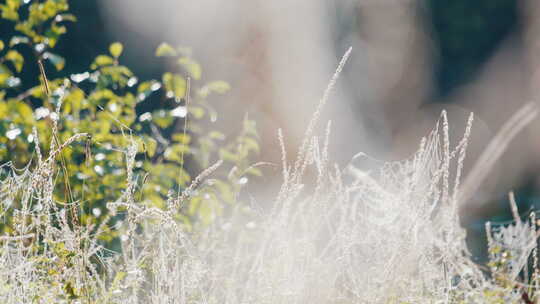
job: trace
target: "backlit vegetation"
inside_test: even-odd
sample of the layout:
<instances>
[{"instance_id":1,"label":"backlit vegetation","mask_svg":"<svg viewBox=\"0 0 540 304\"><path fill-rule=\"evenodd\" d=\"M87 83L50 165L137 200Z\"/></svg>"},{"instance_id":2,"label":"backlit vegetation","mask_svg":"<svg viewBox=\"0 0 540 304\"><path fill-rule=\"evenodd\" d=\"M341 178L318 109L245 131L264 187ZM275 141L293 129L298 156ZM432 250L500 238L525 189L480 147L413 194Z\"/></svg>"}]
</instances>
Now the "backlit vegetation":
<instances>
[{"instance_id":1,"label":"backlit vegetation","mask_svg":"<svg viewBox=\"0 0 540 304\"><path fill-rule=\"evenodd\" d=\"M352 166L339 167L330 160L331 124L319 135L319 116L352 50L344 55L307 128L304 140L293 158L286 147L281 129L276 136L282 148L282 183L273 200L244 202L239 195L250 177L262 174L252 158L259 150L254 122L245 118L237 137L228 138L221 132L205 127L218 117L211 107L212 94L224 94L230 87L223 81L204 82L202 69L188 49L161 44L155 55L169 57L178 63L178 72L165 72L160 80L141 81L121 61L123 45L112 43L107 54L97 56L88 71L57 78L46 77L49 67L62 71L66 60L53 52L57 40L67 31L63 24L77 19L68 13L67 0L51 0L27 3L16 0L7 0L0 6L2 18L10 20L21 35L0 42L0 134L0 213L2 220L0 240L0 303L537 303L539 297L536 213L521 218L512 195L510 199L515 221L508 224L486 224L489 262L483 266L474 262L465 243L466 234L459 221L459 203L473 191L488 169L481 166L472 170L473 181L460 182L473 120L472 114L455 148L450 145L448 120L444 111L433 131L421 140L417 152L406 161L383 163L371 172ZM23 84L18 77L26 65L39 66L36 84ZM137 104L157 99L164 106L153 112L137 113ZM512 119L525 125L537 111L528 105ZM189 174L184 165L189 160L197 165L195 174ZM510 122L508 140L520 129ZM31 50L32 57L23 57L19 49ZM356 158L369 157L359 153Z\"/></svg>"}]
</instances>

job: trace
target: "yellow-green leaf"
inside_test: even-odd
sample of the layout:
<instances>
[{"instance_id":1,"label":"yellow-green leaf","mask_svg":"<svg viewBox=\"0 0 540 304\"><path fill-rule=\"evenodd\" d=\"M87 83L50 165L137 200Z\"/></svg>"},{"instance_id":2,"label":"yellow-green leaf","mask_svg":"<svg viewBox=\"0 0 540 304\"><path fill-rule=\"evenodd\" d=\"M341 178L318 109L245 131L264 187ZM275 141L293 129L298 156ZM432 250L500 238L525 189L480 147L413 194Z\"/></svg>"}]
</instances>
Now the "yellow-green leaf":
<instances>
[{"instance_id":1,"label":"yellow-green leaf","mask_svg":"<svg viewBox=\"0 0 540 304\"><path fill-rule=\"evenodd\" d=\"M197 119L201 119L204 115L205 114L205 110L203 108L199 107L192 106L188 108L190 113Z\"/></svg>"},{"instance_id":2,"label":"yellow-green leaf","mask_svg":"<svg viewBox=\"0 0 540 304\"><path fill-rule=\"evenodd\" d=\"M0 40L0 51L4 49L4 45L3 41Z\"/></svg>"},{"instance_id":3,"label":"yellow-green leaf","mask_svg":"<svg viewBox=\"0 0 540 304\"><path fill-rule=\"evenodd\" d=\"M177 54L176 50L168 44L166 43L161 43L157 48L155 54L157 57L168 56L176 56Z\"/></svg>"},{"instance_id":4,"label":"yellow-green leaf","mask_svg":"<svg viewBox=\"0 0 540 304\"><path fill-rule=\"evenodd\" d=\"M145 149L147 154L149 157L153 157L156 151L157 147L157 141L150 137L148 137L144 139L146 140L142 142L144 143L144 148Z\"/></svg>"},{"instance_id":5,"label":"yellow-green leaf","mask_svg":"<svg viewBox=\"0 0 540 304\"><path fill-rule=\"evenodd\" d=\"M168 147L163 154L166 160L173 161L177 162L181 164L184 160L183 155L185 155L190 152L189 146L188 145L180 144L173 144Z\"/></svg>"},{"instance_id":6,"label":"yellow-green leaf","mask_svg":"<svg viewBox=\"0 0 540 304\"><path fill-rule=\"evenodd\" d=\"M14 119L15 122L20 123L24 123L29 124L33 122L33 112L31 107L25 103L21 101L15 101L14 105L15 111L19 114L19 118Z\"/></svg>"},{"instance_id":7,"label":"yellow-green leaf","mask_svg":"<svg viewBox=\"0 0 540 304\"><path fill-rule=\"evenodd\" d=\"M223 140L225 139L225 135L221 132L217 131L213 130L215 131L210 131L208 135L210 138L219 140Z\"/></svg>"},{"instance_id":8,"label":"yellow-green leaf","mask_svg":"<svg viewBox=\"0 0 540 304\"><path fill-rule=\"evenodd\" d=\"M227 82L223 81L214 81L207 84L200 89L198 93L204 98L208 96L211 93L215 93L222 94L230 90L230 86Z\"/></svg>"},{"instance_id":9,"label":"yellow-green leaf","mask_svg":"<svg viewBox=\"0 0 540 304\"><path fill-rule=\"evenodd\" d=\"M16 0L7 0L6 5L0 5L1 14L1 18L9 20L16 21L20 18L17 11L20 4L20 1Z\"/></svg>"},{"instance_id":10,"label":"yellow-green leaf","mask_svg":"<svg viewBox=\"0 0 540 304\"><path fill-rule=\"evenodd\" d=\"M8 108L5 102L0 102L0 119L5 119L7 118L9 113Z\"/></svg>"},{"instance_id":11,"label":"yellow-green leaf","mask_svg":"<svg viewBox=\"0 0 540 304\"><path fill-rule=\"evenodd\" d=\"M6 86L7 81L10 76L9 74L5 73L1 73L0 76L0 87L2 87Z\"/></svg>"},{"instance_id":12,"label":"yellow-green leaf","mask_svg":"<svg viewBox=\"0 0 540 304\"><path fill-rule=\"evenodd\" d=\"M95 68L113 64L114 62L113 58L109 57L111 56L103 55L98 55L91 66L92 69L97 69Z\"/></svg>"},{"instance_id":13,"label":"yellow-green leaf","mask_svg":"<svg viewBox=\"0 0 540 304\"><path fill-rule=\"evenodd\" d=\"M8 74L8 76L11 76L12 74L11 70L7 67L4 65L0 64L0 74Z\"/></svg>"},{"instance_id":14,"label":"yellow-green leaf","mask_svg":"<svg viewBox=\"0 0 540 304\"><path fill-rule=\"evenodd\" d=\"M63 69L65 65L65 59L62 57L58 55L48 52L47 52L43 54L44 59L49 60L55 67L57 71L59 71Z\"/></svg>"},{"instance_id":15,"label":"yellow-green leaf","mask_svg":"<svg viewBox=\"0 0 540 304\"><path fill-rule=\"evenodd\" d=\"M6 2L7 6L11 9L15 9L15 10L19 8L21 3L21 1L19 0L7 0Z\"/></svg>"},{"instance_id":16,"label":"yellow-green leaf","mask_svg":"<svg viewBox=\"0 0 540 304\"><path fill-rule=\"evenodd\" d=\"M235 154L225 149L221 148L219 151L220 158L226 161L229 161L233 163L237 162L238 158L239 157Z\"/></svg>"},{"instance_id":17,"label":"yellow-green leaf","mask_svg":"<svg viewBox=\"0 0 540 304\"><path fill-rule=\"evenodd\" d=\"M187 145L189 144L191 140L191 136L188 134L179 133L177 134L173 134L172 137L173 141L175 141L181 143L185 145Z\"/></svg>"},{"instance_id":18,"label":"yellow-green leaf","mask_svg":"<svg viewBox=\"0 0 540 304\"><path fill-rule=\"evenodd\" d=\"M192 59L188 57L181 57L178 61L179 64L186 69L186 70L191 76L192 77L197 80L201 78L202 70L200 66L197 62Z\"/></svg>"},{"instance_id":19,"label":"yellow-green leaf","mask_svg":"<svg viewBox=\"0 0 540 304\"><path fill-rule=\"evenodd\" d=\"M186 88L186 80L182 77L180 75L169 73L171 72L167 72L162 75L163 84L167 92L168 97L173 97L182 98L185 96Z\"/></svg>"},{"instance_id":20,"label":"yellow-green leaf","mask_svg":"<svg viewBox=\"0 0 540 304\"><path fill-rule=\"evenodd\" d=\"M14 50L10 50L5 56L5 59L12 62L17 72L21 72L23 66L24 60L23 56L18 52Z\"/></svg>"},{"instance_id":21,"label":"yellow-green leaf","mask_svg":"<svg viewBox=\"0 0 540 304\"><path fill-rule=\"evenodd\" d=\"M260 169L255 167L251 167L247 169L246 169L245 173L248 174L260 177L262 176L262 173Z\"/></svg>"},{"instance_id":22,"label":"yellow-green leaf","mask_svg":"<svg viewBox=\"0 0 540 304\"><path fill-rule=\"evenodd\" d=\"M68 282L63 286L64 288L64 290L68 297L68 299L73 300L78 299L79 297L76 293L75 289L74 288L71 283L72 282Z\"/></svg>"},{"instance_id":23,"label":"yellow-green leaf","mask_svg":"<svg viewBox=\"0 0 540 304\"><path fill-rule=\"evenodd\" d=\"M242 147L248 151L254 151L257 153L261 152L260 151L259 145L257 141L254 139L250 137L244 136L246 137L241 137L240 140L242 144Z\"/></svg>"},{"instance_id":24,"label":"yellow-green leaf","mask_svg":"<svg viewBox=\"0 0 540 304\"><path fill-rule=\"evenodd\" d=\"M76 113L81 109L83 108L84 93L81 89L77 88L73 90L65 97L65 107L63 108L67 108L68 104L70 106L74 113Z\"/></svg>"},{"instance_id":25,"label":"yellow-green leaf","mask_svg":"<svg viewBox=\"0 0 540 304\"><path fill-rule=\"evenodd\" d=\"M112 56L116 58L117 58L122 54L123 50L123 46L121 43L117 42L110 44L109 50Z\"/></svg>"},{"instance_id":26,"label":"yellow-green leaf","mask_svg":"<svg viewBox=\"0 0 540 304\"><path fill-rule=\"evenodd\" d=\"M152 114L153 120L154 123L161 128L166 128L170 126L173 122L174 121L174 117L172 117L168 111L161 110L157 110Z\"/></svg>"},{"instance_id":27,"label":"yellow-green leaf","mask_svg":"<svg viewBox=\"0 0 540 304\"><path fill-rule=\"evenodd\" d=\"M28 44L31 41L27 38L29 37L21 36L14 36L10 39L9 46L12 47L19 44L24 43Z\"/></svg>"}]
</instances>

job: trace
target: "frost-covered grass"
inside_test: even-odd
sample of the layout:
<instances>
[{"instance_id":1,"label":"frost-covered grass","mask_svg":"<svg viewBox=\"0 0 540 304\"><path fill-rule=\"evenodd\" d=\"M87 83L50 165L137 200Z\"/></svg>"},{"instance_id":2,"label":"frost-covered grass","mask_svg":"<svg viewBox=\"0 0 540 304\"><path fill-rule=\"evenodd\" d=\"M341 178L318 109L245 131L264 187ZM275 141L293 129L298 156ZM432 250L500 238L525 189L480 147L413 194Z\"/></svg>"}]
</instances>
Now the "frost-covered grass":
<instances>
[{"instance_id":1,"label":"frost-covered grass","mask_svg":"<svg viewBox=\"0 0 540 304\"><path fill-rule=\"evenodd\" d=\"M109 228L107 220L99 226L85 226L73 221L77 205L62 207L52 197L60 167L55 157L74 141L85 139L86 134L78 134L59 145L51 141L51 155L41 155L36 141L36 166L18 170L5 163L0 184L0 198L3 216L9 213L14 232L0 237L0 303L59 303L66 302L93 303L535 303L539 298L536 240L538 234L534 214L521 220L512 200L515 222L507 225L487 225L490 262L484 266L473 262L465 244L465 230L460 226L458 208L463 196L460 179L472 124L472 115L456 147L450 147L448 120L444 111L432 132L422 139L417 152L407 160L382 164L377 170L366 171L351 165L342 168L331 162L328 150L331 140L330 123L322 137L315 134L320 113L348 56L349 50L340 64L306 131L305 140L292 160L287 155L282 132L277 132L282 148L282 184L273 201L237 206L230 216L217 217L210 226L188 229L177 217L177 210L200 183L211 182L210 175L219 166L219 162L202 173L190 188L179 194L172 193L165 208L148 207L137 200L137 182L133 170L137 148L135 141L121 152L125 154L127 185L122 196L107 205L112 215L124 212L125 220ZM98 236L110 228L121 233L122 253L110 252L99 245ZM484 166L473 170L479 180L486 171ZM463 188L473 192L475 183L469 182ZM258 205L270 205L263 211Z\"/></svg>"}]
</instances>

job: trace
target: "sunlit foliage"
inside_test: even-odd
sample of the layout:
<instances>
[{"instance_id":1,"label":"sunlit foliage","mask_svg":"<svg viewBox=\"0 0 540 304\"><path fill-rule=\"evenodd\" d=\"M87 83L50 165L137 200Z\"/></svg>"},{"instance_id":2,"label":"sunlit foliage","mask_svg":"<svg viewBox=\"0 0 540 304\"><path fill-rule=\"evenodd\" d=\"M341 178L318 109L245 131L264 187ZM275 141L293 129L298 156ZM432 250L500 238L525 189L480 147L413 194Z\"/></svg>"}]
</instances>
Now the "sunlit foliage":
<instances>
[{"instance_id":1,"label":"sunlit foliage","mask_svg":"<svg viewBox=\"0 0 540 304\"><path fill-rule=\"evenodd\" d=\"M210 129L218 115L211 105L213 94L225 94L230 88L225 81L205 81L201 67L187 47L173 47L164 43L156 48L156 57L167 57L177 63L172 72L165 72L160 79L141 80L122 61L122 54L130 51L118 42L112 43L106 52L96 57L86 71L54 78L47 76L52 68L60 75L67 61L54 50L57 42L77 18L70 14L67 0L30 1L8 0L0 6L3 18L9 20L19 35L0 39L0 163L11 162L15 167L36 166L38 147L43 155L48 155L51 139L58 146L76 133L89 134L84 140L63 150L57 159L62 169L57 172L54 195L58 205L75 204L77 212L73 214L81 224L100 223L107 215L106 203L114 200L125 188L125 161L120 152L128 143L127 137L134 139L137 145L134 167L137 196L145 205L163 208L170 192L179 193L190 184L194 175L220 158L226 162L223 172L216 175L213 185L205 184L190 196L190 203L185 203L177 215L189 224L210 222L228 204L232 204L241 186L240 179L261 173L249 161L250 157L258 152L258 136L253 122L247 119L238 126L239 136L228 139L224 133ZM20 75L28 70L26 66L39 67L40 73L35 75L35 83L21 83ZM153 112L137 113L137 106L142 102L159 104ZM113 231L100 235L101 241L110 242L118 235ZM57 138L52 138L52 124L58 124ZM5 233L11 231L9 219L2 227ZM37 133L41 140L36 147ZM228 170L234 169L234 174L228 174Z\"/></svg>"}]
</instances>

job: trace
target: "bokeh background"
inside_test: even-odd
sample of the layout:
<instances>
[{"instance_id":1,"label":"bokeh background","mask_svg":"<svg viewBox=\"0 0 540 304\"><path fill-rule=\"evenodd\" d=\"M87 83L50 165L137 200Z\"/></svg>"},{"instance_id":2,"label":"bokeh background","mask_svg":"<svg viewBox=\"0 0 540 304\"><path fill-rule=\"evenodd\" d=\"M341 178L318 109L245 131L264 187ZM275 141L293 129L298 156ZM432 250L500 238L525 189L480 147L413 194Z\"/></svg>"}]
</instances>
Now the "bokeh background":
<instances>
[{"instance_id":1,"label":"bokeh background","mask_svg":"<svg viewBox=\"0 0 540 304\"><path fill-rule=\"evenodd\" d=\"M362 151L380 160L395 160L410 156L423 136L435 125L442 109L448 110L453 138L457 141L464 130L467 117L471 111L476 114L466 168L470 167L504 122L525 102L538 99L540 56L540 2L533 0L452 0L237 0L233 1L213 0L86 0L70 2L71 10L79 19L77 23L69 24L67 35L60 41L57 51L67 59L65 74L85 71L95 56L105 51L111 42L120 41L126 46L122 61L143 79L158 78L167 68L168 61L154 57L155 48L162 40L174 45L189 46L203 67L203 79L224 79L232 85L232 91L212 102L222 114L216 124L220 130L238 130L241 119L246 113L257 122L261 135L261 161L278 162L280 155L276 129L283 128L287 147L293 151L301 139L306 125L341 55L352 45L354 52L322 117L333 122L331 152L337 162L344 165L358 152ZM540 207L540 123L538 119L514 140L472 201L463 207L464 225L470 230L472 252L480 253L483 224L486 220L504 221L510 218L506 194L515 189L521 212ZM264 193L279 172L270 170L253 188ZM145 103L136 108L140 114L158 105ZM4 35L11 35L10 28L0 25ZM371 164L358 164L369 168Z\"/></svg>"}]
</instances>

